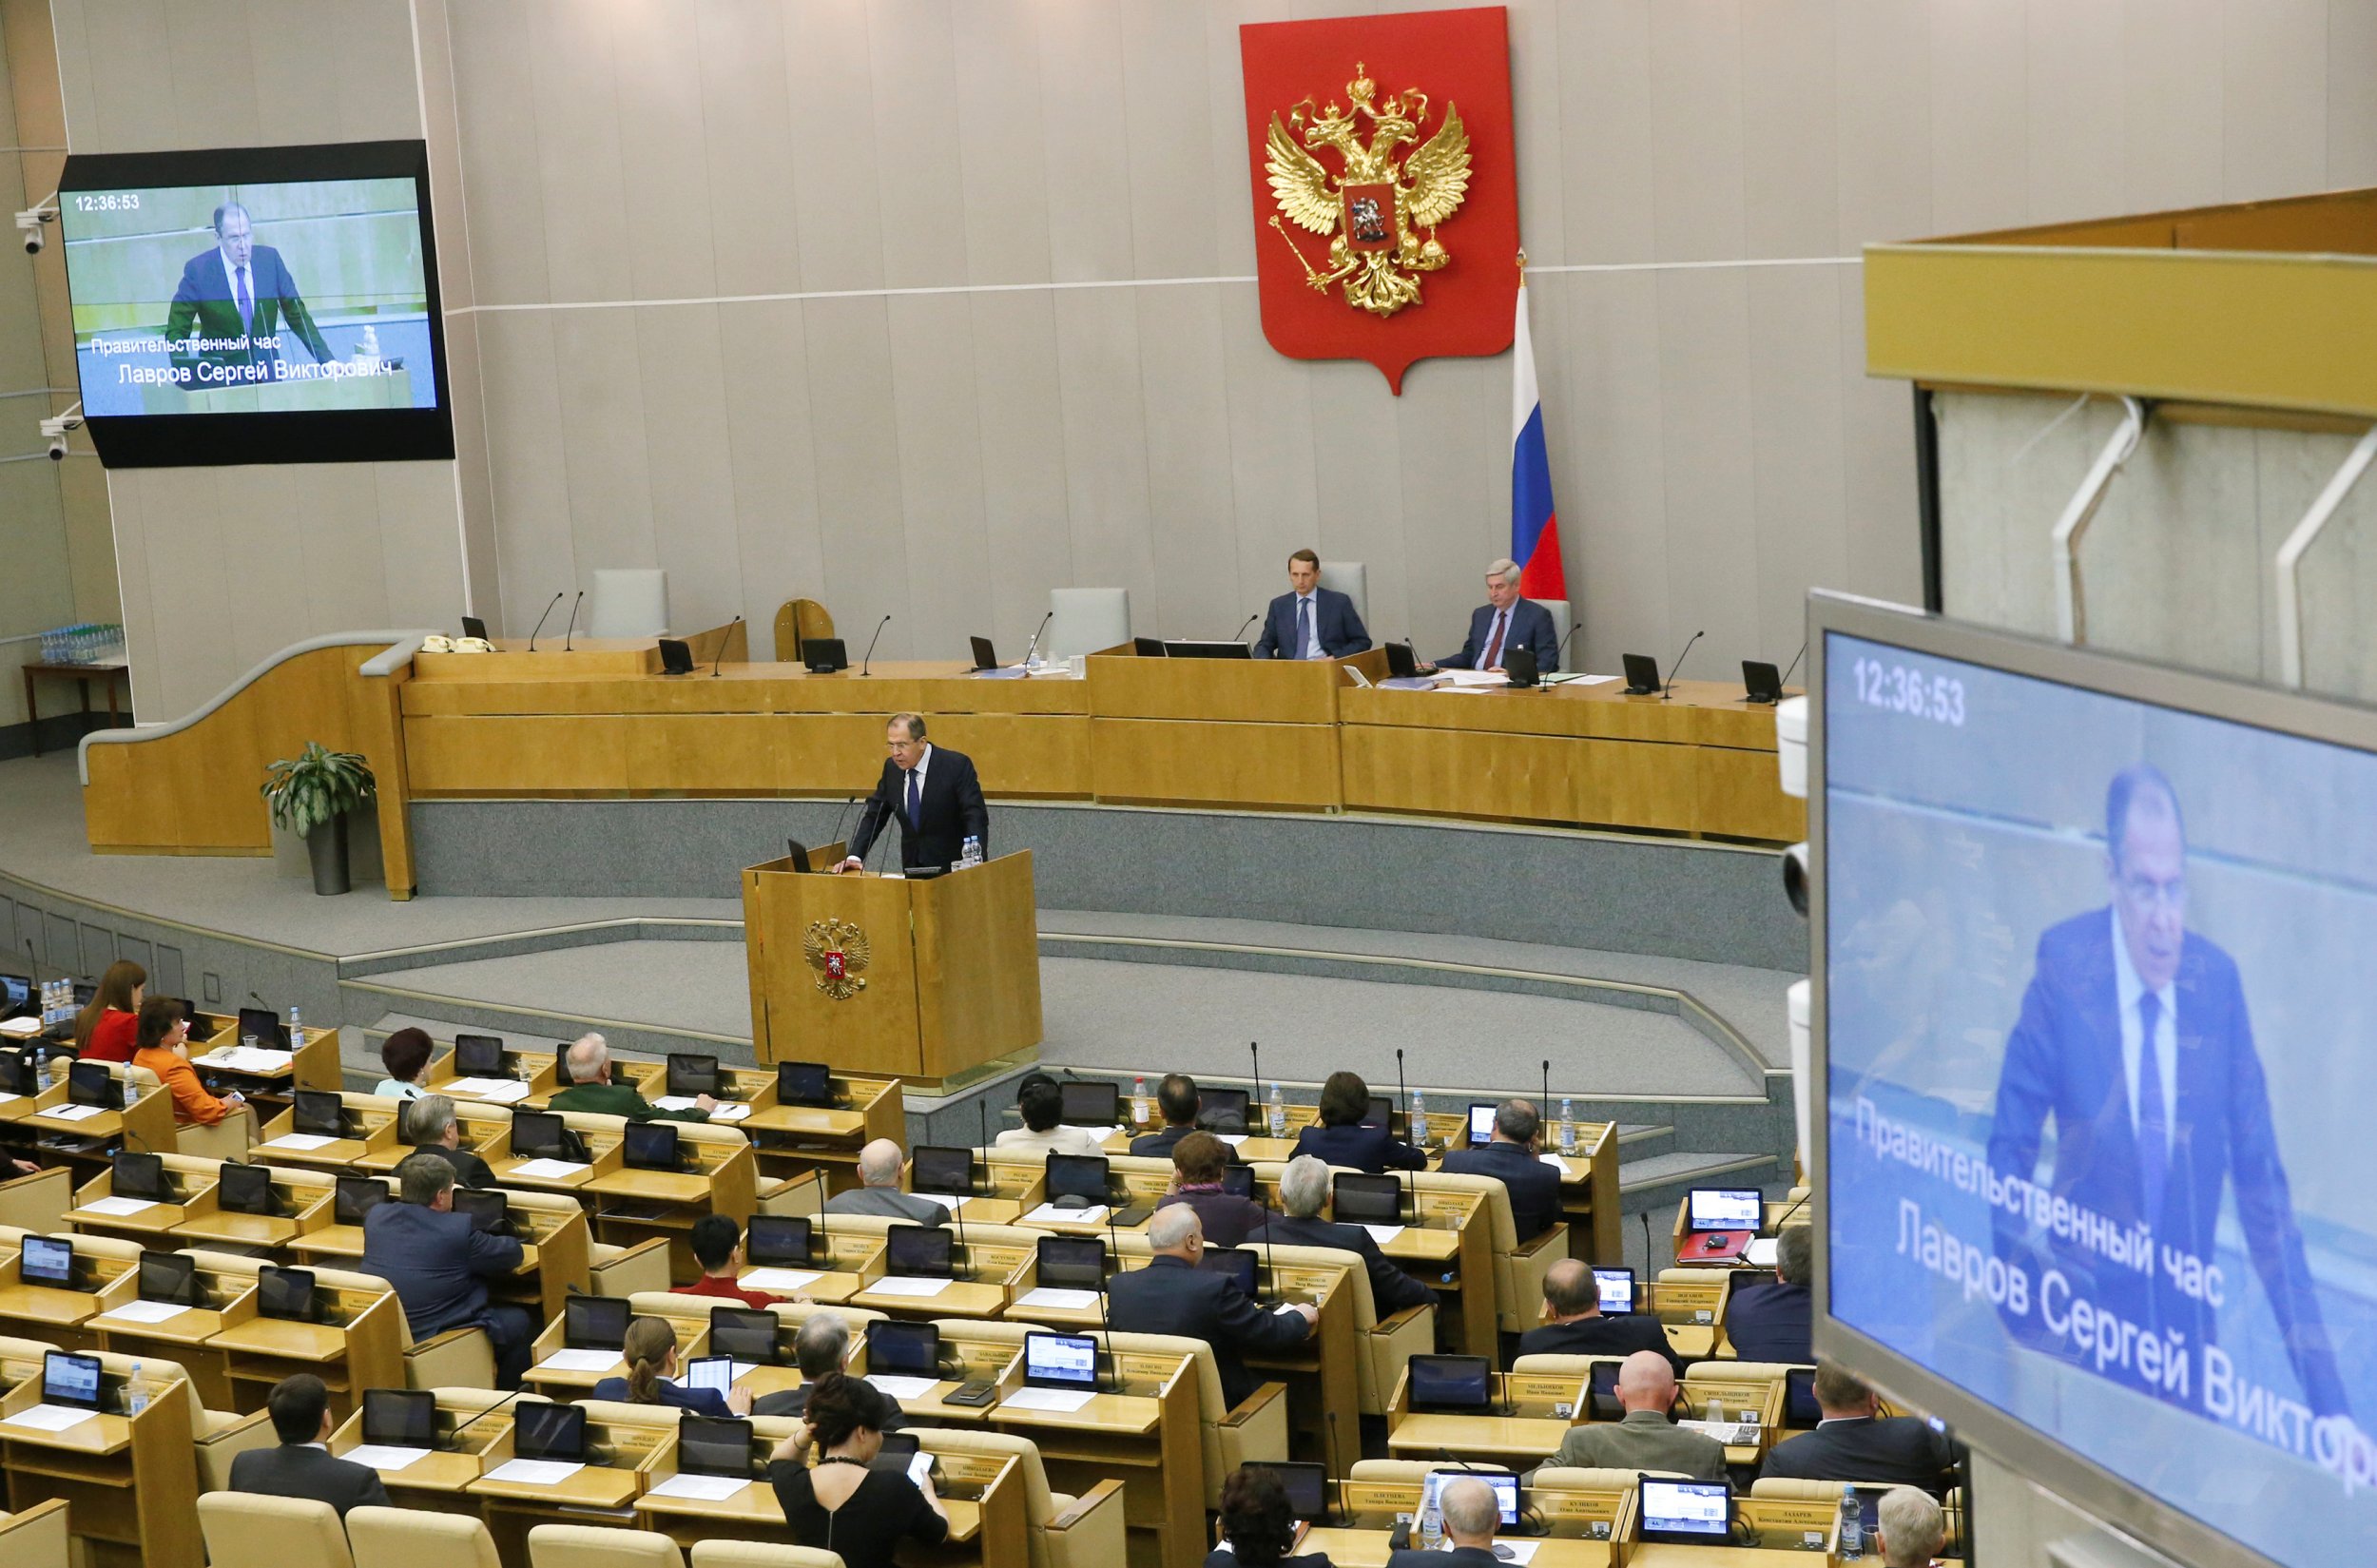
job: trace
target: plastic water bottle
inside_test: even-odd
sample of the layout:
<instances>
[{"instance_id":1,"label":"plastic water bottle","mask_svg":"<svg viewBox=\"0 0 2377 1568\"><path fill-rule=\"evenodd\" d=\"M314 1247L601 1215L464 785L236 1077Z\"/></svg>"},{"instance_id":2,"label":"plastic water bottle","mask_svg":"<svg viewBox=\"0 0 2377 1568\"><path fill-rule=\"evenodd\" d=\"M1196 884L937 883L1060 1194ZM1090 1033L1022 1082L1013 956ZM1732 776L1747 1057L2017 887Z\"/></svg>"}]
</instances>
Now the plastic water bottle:
<instances>
[{"instance_id":1,"label":"plastic water bottle","mask_svg":"<svg viewBox=\"0 0 2377 1568\"><path fill-rule=\"evenodd\" d=\"M1558 1142L1559 1152L1563 1156L1574 1156L1576 1149L1576 1132L1572 1100L1564 1096L1560 1103L1559 1113Z\"/></svg>"},{"instance_id":2,"label":"plastic water bottle","mask_svg":"<svg viewBox=\"0 0 2377 1568\"><path fill-rule=\"evenodd\" d=\"M1712 1393L1706 1402L1704 1420L1712 1426L1721 1426L1727 1423L1723 1401Z\"/></svg>"},{"instance_id":3,"label":"plastic water bottle","mask_svg":"<svg viewBox=\"0 0 2377 1568\"><path fill-rule=\"evenodd\" d=\"M135 1360L125 1388L125 1409L127 1417L136 1417L143 1413L150 1403L150 1388L142 1364Z\"/></svg>"},{"instance_id":4,"label":"plastic water bottle","mask_svg":"<svg viewBox=\"0 0 2377 1568\"><path fill-rule=\"evenodd\" d=\"M1420 1536L1422 1549L1432 1553L1442 1548L1443 1537L1440 1508L1432 1495L1423 1505L1420 1522Z\"/></svg>"},{"instance_id":5,"label":"plastic water bottle","mask_svg":"<svg viewBox=\"0 0 2377 1568\"><path fill-rule=\"evenodd\" d=\"M1132 1118L1135 1125L1145 1127L1151 1117L1146 1094L1144 1075L1135 1075L1131 1097Z\"/></svg>"},{"instance_id":6,"label":"plastic water bottle","mask_svg":"<svg viewBox=\"0 0 2377 1568\"><path fill-rule=\"evenodd\" d=\"M1285 1139L1286 1132L1286 1116L1282 1090L1278 1082L1273 1081L1266 1103L1268 1132L1272 1139Z\"/></svg>"},{"instance_id":7,"label":"plastic water bottle","mask_svg":"<svg viewBox=\"0 0 2377 1568\"><path fill-rule=\"evenodd\" d=\"M971 867L980 865L983 861L981 844L978 837L969 836L964 840L961 847L960 863L961 867Z\"/></svg>"},{"instance_id":8,"label":"plastic water bottle","mask_svg":"<svg viewBox=\"0 0 2377 1568\"><path fill-rule=\"evenodd\" d=\"M1844 1483L1842 1497L1838 1557L1843 1561L1860 1560L1865 1557L1863 1535L1862 1513L1853 1484Z\"/></svg>"},{"instance_id":9,"label":"plastic water bottle","mask_svg":"<svg viewBox=\"0 0 2377 1568\"><path fill-rule=\"evenodd\" d=\"M300 1007L293 1003L290 1009L289 1030L290 1041L290 1049L294 1052L303 1044L301 1016Z\"/></svg>"},{"instance_id":10,"label":"plastic water bottle","mask_svg":"<svg viewBox=\"0 0 2377 1568\"><path fill-rule=\"evenodd\" d=\"M1427 1141L1427 1117L1423 1092L1415 1088L1411 1091L1408 1119L1413 1147L1424 1148Z\"/></svg>"}]
</instances>

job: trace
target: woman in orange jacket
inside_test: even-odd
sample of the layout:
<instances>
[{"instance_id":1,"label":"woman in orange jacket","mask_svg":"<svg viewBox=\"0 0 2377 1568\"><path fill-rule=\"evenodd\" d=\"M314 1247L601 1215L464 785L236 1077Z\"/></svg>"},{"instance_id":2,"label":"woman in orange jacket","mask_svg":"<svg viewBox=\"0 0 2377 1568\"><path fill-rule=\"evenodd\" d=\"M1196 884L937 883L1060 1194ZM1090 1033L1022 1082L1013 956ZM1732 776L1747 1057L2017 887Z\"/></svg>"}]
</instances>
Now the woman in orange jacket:
<instances>
[{"instance_id":1,"label":"woman in orange jacket","mask_svg":"<svg viewBox=\"0 0 2377 1568\"><path fill-rule=\"evenodd\" d=\"M246 1105L243 1096L235 1092L219 1098L207 1092L188 1061L187 1020L180 1005L171 997L149 997L139 1009L136 1049L131 1063L154 1074L171 1094L177 1124L217 1124Z\"/></svg>"}]
</instances>

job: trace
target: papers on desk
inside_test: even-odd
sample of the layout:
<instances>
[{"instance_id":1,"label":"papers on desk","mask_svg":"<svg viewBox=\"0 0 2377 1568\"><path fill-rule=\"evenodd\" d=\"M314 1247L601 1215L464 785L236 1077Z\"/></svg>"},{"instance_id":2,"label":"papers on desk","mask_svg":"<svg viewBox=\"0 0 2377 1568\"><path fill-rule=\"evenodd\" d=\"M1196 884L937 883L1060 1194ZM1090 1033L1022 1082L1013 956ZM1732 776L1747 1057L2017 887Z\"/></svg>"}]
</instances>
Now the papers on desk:
<instances>
[{"instance_id":1,"label":"papers on desk","mask_svg":"<svg viewBox=\"0 0 2377 1568\"><path fill-rule=\"evenodd\" d=\"M996 679L1016 679L1023 678L1029 673L1023 666L999 667L988 669L976 669L971 672L975 678Z\"/></svg>"},{"instance_id":2,"label":"papers on desk","mask_svg":"<svg viewBox=\"0 0 2377 1568\"><path fill-rule=\"evenodd\" d=\"M508 1172L512 1176L542 1180L558 1180L585 1174L591 1169L588 1164L540 1157L522 1162Z\"/></svg>"},{"instance_id":3,"label":"papers on desk","mask_svg":"<svg viewBox=\"0 0 2377 1568\"><path fill-rule=\"evenodd\" d=\"M941 1206L947 1210L954 1212L970 1200L969 1195L961 1194L933 1193L914 1193L913 1195Z\"/></svg>"},{"instance_id":4,"label":"papers on desk","mask_svg":"<svg viewBox=\"0 0 2377 1568\"><path fill-rule=\"evenodd\" d=\"M1509 685L1509 678L1506 672L1496 670L1472 670L1452 669L1439 671L1438 679L1447 684L1441 689L1490 689Z\"/></svg>"},{"instance_id":5,"label":"papers on desk","mask_svg":"<svg viewBox=\"0 0 2377 1568\"><path fill-rule=\"evenodd\" d=\"M94 1418L95 1412L78 1408L44 1403L38 1403L14 1415L7 1417L0 1423L40 1431L58 1432L67 1430Z\"/></svg>"},{"instance_id":6,"label":"papers on desk","mask_svg":"<svg viewBox=\"0 0 2377 1568\"><path fill-rule=\"evenodd\" d=\"M930 1378L878 1373L868 1375L866 1381L879 1391L896 1400L918 1400L936 1386L937 1380Z\"/></svg>"},{"instance_id":7,"label":"papers on desk","mask_svg":"<svg viewBox=\"0 0 2377 1568\"><path fill-rule=\"evenodd\" d=\"M605 1349L579 1349L564 1348L552 1352L537 1364L536 1371L608 1372L622 1361L621 1352Z\"/></svg>"},{"instance_id":8,"label":"papers on desk","mask_svg":"<svg viewBox=\"0 0 2377 1568\"><path fill-rule=\"evenodd\" d=\"M750 1115L751 1108L746 1102L721 1102L708 1113L711 1123L727 1123L741 1120ZM676 1112L698 1109L698 1102L694 1096L665 1095L651 1102L657 1110Z\"/></svg>"},{"instance_id":9,"label":"papers on desk","mask_svg":"<svg viewBox=\"0 0 2377 1568\"><path fill-rule=\"evenodd\" d=\"M423 1448L377 1444L361 1444L338 1457L353 1462L365 1465L382 1473L391 1473L403 1470L426 1457L431 1451Z\"/></svg>"},{"instance_id":10,"label":"papers on desk","mask_svg":"<svg viewBox=\"0 0 2377 1568\"><path fill-rule=\"evenodd\" d=\"M1099 1300L1098 1291L1062 1287L1037 1287L1019 1297L1016 1306L1027 1308L1079 1309L1090 1307Z\"/></svg>"},{"instance_id":11,"label":"papers on desk","mask_svg":"<svg viewBox=\"0 0 2377 1568\"><path fill-rule=\"evenodd\" d=\"M819 1272L763 1267L746 1270L740 1278L738 1283L748 1289L770 1292L797 1292L821 1277Z\"/></svg>"},{"instance_id":12,"label":"papers on desk","mask_svg":"<svg viewBox=\"0 0 2377 1568\"><path fill-rule=\"evenodd\" d=\"M336 1137L317 1134L292 1132L284 1134L264 1143L260 1147L266 1149L282 1149L299 1152L308 1152L318 1150L338 1141Z\"/></svg>"},{"instance_id":13,"label":"papers on desk","mask_svg":"<svg viewBox=\"0 0 2377 1568\"><path fill-rule=\"evenodd\" d=\"M1415 675L1408 677L1388 677L1376 683L1382 689L1420 690L1435 689L1436 684L1435 677Z\"/></svg>"},{"instance_id":14,"label":"papers on desk","mask_svg":"<svg viewBox=\"0 0 2377 1568\"><path fill-rule=\"evenodd\" d=\"M530 1092L530 1086L516 1079L503 1078L470 1077L454 1079L447 1087L453 1094L507 1103L525 1098Z\"/></svg>"},{"instance_id":15,"label":"papers on desk","mask_svg":"<svg viewBox=\"0 0 2377 1568\"><path fill-rule=\"evenodd\" d=\"M1053 1203L1044 1203L1022 1217L1026 1222L1056 1223L1103 1224L1109 1212L1108 1206L1096 1205L1081 1208L1063 1208Z\"/></svg>"},{"instance_id":16,"label":"papers on desk","mask_svg":"<svg viewBox=\"0 0 2377 1568\"><path fill-rule=\"evenodd\" d=\"M727 1102L719 1104L710 1113L709 1120L713 1123L731 1123L743 1120L750 1115L752 1108L747 1102Z\"/></svg>"},{"instance_id":17,"label":"papers on desk","mask_svg":"<svg viewBox=\"0 0 2377 1568\"><path fill-rule=\"evenodd\" d=\"M81 1205L83 1212L120 1217L135 1214L159 1206L156 1201L110 1195Z\"/></svg>"},{"instance_id":18,"label":"papers on desk","mask_svg":"<svg viewBox=\"0 0 2377 1568\"><path fill-rule=\"evenodd\" d=\"M900 1297L930 1298L940 1294L953 1283L950 1279L897 1276L885 1276L875 1281L865 1288L871 1293Z\"/></svg>"},{"instance_id":19,"label":"papers on desk","mask_svg":"<svg viewBox=\"0 0 2377 1568\"><path fill-rule=\"evenodd\" d=\"M1216 1138L1234 1149L1246 1141L1253 1134L1247 1133L1215 1133Z\"/></svg>"},{"instance_id":20,"label":"papers on desk","mask_svg":"<svg viewBox=\"0 0 2377 1568\"><path fill-rule=\"evenodd\" d=\"M0 1034L17 1037L29 1038L38 1036L44 1027L37 1016L0 1020Z\"/></svg>"},{"instance_id":21,"label":"papers on desk","mask_svg":"<svg viewBox=\"0 0 2377 1568\"><path fill-rule=\"evenodd\" d=\"M1747 1246L1743 1254L1746 1262L1754 1267L1770 1268L1776 1267L1779 1243L1777 1237L1754 1238Z\"/></svg>"},{"instance_id":22,"label":"papers on desk","mask_svg":"<svg viewBox=\"0 0 2377 1568\"><path fill-rule=\"evenodd\" d=\"M89 1105L60 1105L39 1113L48 1119L73 1122L91 1118L103 1114L103 1108Z\"/></svg>"},{"instance_id":23,"label":"papers on desk","mask_svg":"<svg viewBox=\"0 0 2377 1568\"><path fill-rule=\"evenodd\" d=\"M1008 1410L1020 1409L1069 1413L1080 1410L1095 1397L1092 1392L1084 1390L1025 1387L1009 1394L1001 1403L1000 1408Z\"/></svg>"},{"instance_id":24,"label":"papers on desk","mask_svg":"<svg viewBox=\"0 0 2377 1568\"><path fill-rule=\"evenodd\" d=\"M1538 1159L1544 1164L1564 1172L1567 1168L1565 1159L1560 1154L1547 1152L1538 1154Z\"/></svg>"},{"instance_id":25,"label":"papers on desk","mask_svg":"<svg viewBox=\"0 0 2377 1568\"><path fill-rule=\"evenodd\" d=\"M12 1093L0 1092L0 1105L10 1104L26 1097Z\"/></svg>"},{"instance_id":26,"label":"papers on desk","mask_svg":"<svg viewBox=\"0 0 2377 1568\"><path fill-rule=\"evenodd\" d=\"M584 1463L520 1459L515 1458L488 1472L485 1479L538 1486L556 1485L588 1467Z\"/></svg>"},{"instance_id":27,"label":"papers on desk","mask_svg":"<svg viewBox=\"0 0 2377 1568\"><path fill-rule=\"evenodd\" d=\"M715 1502L723 1501L739 1494L749 1482L744 1479L678 1473L649 1487L646 1496L675 1498Z\"/></svg>"},{"instance_id":28,"label":"papers on desk","mask_svg":"<svg viewBox=\"0 0 2377 1568\"><path fill-rule=\"evenodd\" d=\"M1757 1423L1730 1422L1712 1423L1703 1420L1680 1420L1674 1423L1677 1427L1696 1431L1728 1445L1754 1445L1758 1441L1761 1428Z\"/></svg>"},{"instance_id":29,"label":"papers on desk","mask_svg":"<svg viewBox=\"0 0 2377 1568\"><path fill-rule=\"evenodd\" d=\"M1390 1244L1400 1237L1407 1228L1400 1225L1392 1226L1364 1224L1361 1227L1370 1234L1375 1243L1382 1247Z\"/></svg>"},{"instance_id":30,"label":"papers on desk","mask_svg":"<svg viewBox=\"0 0 2377 1568\"><path fill-rule=\"evenodd\" d=\"M1582 672L1566 672L1543 676L1542 681L1546 686L1572 684L1583 686L1594 686L1617 682L1621 677L1614 675L1600 675Z\"/></svg>"},{"instance_id":31,"label":"papers on desk","mask_svg":"<svg viewBox=\"0 0 2377 1568\"><path fill-rule=\"evenodd\" d=\"M170 1320L194 1308L175 1303L143 1300L136 1300L100 1315L100 1321L144 1324L155 1324Z\"/></svg>"}]
</instances>

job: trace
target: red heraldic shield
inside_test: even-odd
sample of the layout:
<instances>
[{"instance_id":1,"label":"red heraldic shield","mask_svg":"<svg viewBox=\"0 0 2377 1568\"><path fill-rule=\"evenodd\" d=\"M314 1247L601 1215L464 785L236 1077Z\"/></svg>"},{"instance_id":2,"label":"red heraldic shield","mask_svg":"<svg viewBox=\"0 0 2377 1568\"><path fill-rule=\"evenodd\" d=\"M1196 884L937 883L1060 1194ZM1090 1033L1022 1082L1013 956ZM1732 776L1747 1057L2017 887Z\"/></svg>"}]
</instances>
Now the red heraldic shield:
<instances>
[{"instance_id":1,"label":"red heraldic shield","mask_svg":"<svg viewBox=\"0 0 2377 1568\"><path fill-rule=\"evenodd\" d=\"M1292 358L1364 358L1379 367L1398 396L1405 369L1423 357L1498 355L1514 341L1518 231L1506 15L1501 6L1437 11L1241 26L1263 329L1271 346Z\"/></svg>"}]
</instances>

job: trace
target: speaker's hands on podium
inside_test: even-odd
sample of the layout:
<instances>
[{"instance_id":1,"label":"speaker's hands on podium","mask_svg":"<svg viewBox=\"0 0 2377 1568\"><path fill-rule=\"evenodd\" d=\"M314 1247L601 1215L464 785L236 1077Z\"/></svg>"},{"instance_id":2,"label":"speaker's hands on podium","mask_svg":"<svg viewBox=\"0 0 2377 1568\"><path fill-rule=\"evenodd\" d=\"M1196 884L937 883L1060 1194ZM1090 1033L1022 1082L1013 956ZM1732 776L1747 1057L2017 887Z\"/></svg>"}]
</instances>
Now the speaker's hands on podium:
<instances>
[{"instance_id":1,"label":"speaker's hands on podium","mask_svg":"<svg viewBox=\"0 0 2377 1568\"><path fill-rule=\"evenodd\" d=\"M845 874L863 871L863 861L858 856L851 856L846 858L834 868L836 874Z\"/></svg>"}]
</instances>

